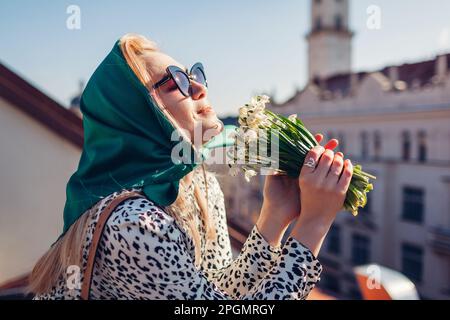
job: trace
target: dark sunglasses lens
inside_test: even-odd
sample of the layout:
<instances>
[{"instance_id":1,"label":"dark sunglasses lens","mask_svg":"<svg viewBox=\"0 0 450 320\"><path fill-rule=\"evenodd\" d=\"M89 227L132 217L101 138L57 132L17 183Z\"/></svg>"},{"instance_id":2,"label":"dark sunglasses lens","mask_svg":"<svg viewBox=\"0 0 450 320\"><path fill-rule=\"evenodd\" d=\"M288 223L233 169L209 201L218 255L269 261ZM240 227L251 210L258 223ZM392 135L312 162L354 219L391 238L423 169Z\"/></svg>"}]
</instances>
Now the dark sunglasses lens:
<instances>
[{"instance_id":1,"label":"dark sunglasses lens","mask_svg":"<svg viewBox=\"0 0 450 320\"><path fill-rule=\"evenodd\" d=\"M207 84L206 77L204 71L199 67L197 67L192 70L192 76L194 80L195 81L205 86L207 86Z\"/></svg>"},{"instance_id":2,"label":"dark sunglasses lens","mask_svg":"<svg viewBox=\"0 0 450 320\"><path fill-rule=\"evenodd\" d=\"M189 89L190 85L188 77L183 72L179 71L178 71L174 73L174 80L176 83L181 92L186 96L189 96Z\"/></svg>"}]
</instances>

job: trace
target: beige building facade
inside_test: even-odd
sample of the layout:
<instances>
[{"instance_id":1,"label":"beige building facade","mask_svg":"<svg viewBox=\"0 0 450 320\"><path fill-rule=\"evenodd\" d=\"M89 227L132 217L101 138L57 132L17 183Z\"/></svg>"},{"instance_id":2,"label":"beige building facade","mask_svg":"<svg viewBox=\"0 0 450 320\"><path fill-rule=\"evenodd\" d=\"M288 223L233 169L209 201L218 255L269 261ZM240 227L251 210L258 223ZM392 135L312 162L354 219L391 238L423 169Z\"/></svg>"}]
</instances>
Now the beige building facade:
<instances>
[{"instance_id":1,"label":"beige building facade","mask_svg":"<svg viewBox=\"0 0 450 320\"><path fill-rule=\"evenodd\" d=\"M450 71L450 53L427 61L388 67L372 72L339 72L333 66L335 59L323 64L322 77L311 78L307 86L284 103L271 106L274 110L285 115L298 114L312 132L323 132L327 138L338 138L341 143L340 149L346 156L363 165L364 169L376 175L375 189L370 194L368 206L356 219L348 213L341 213L327 239L321 255L325 270L321 286L342 297L357 298L359 294L353 274L353 266L376 263L402 272L414 282L422 298L450 299ZM316 29L314 9L315 5L328 6L328 11L336 11L336 3L342 3L342 9L349 10L347 1L312 1L312 30ZM316 50L331 50L330 57L342 51L342 45L348 46L347 40L336 46L322 47L316 46L309 40L310 56L314 56ZM322 30L331 37L335 31ZM310 69L315 70L314 61L310 61Z\"/></svg>"},{"instance_id":2,"label":"beige building facade","mask_svg":"<svg viewBox=\"0 0 450 320\"><path fill-rule=\"evenodd\" d=\"M369 195L368 205L356 218L346 212L340 213L326 240L319 257L325 267L320 287L341 298L362 298L353 271L354 267L374 263L400 271L414 282L421 298L450 299L450 54L437 56L431 60L395 66L390 66L371 72L351 72L351 34L348 22L349 1L323 0L319 1L311 0L311 29L307 37L309 48L309 83L285 102L270 106L274 111L286 115L297 114L313 133L322 132L328 138L339 138L340 150L355 162L362 164L365 170L376 175L375 188ZM231 223L239 225L248 230L257 219L262 201L263 180L253 180L249 185L242 177L234 178L225 174L221 177L227 201L228 216Z\"/></svg>"},{"instance_id":3,"label":"beige building facade","mask_svg":"<svg viewBox=\"0 0 450 320\"><path fill-rule=\"evenodd\" d=\"M352 53L351 42L353 35L349 27L349 0L313 0L311 4L311 28L306 37L308 42L308 59L309 79L320 78L324 78L337 73L347 73L351 71Z\"/></svg>"},{"instance_id":4,"label":"beige building facade","mask_svg":"<svg viewBox=\"0 0 450 320\"><path fill-rule=\"evenodd\" d=\"M81 119L46 96L0 63L0 233L0 284L28 273L39 258L57 238L63 228L62 214L66 197L65 188L70 175L75 171L80 156L83 137Z\"/></svg>"}]
</instances>

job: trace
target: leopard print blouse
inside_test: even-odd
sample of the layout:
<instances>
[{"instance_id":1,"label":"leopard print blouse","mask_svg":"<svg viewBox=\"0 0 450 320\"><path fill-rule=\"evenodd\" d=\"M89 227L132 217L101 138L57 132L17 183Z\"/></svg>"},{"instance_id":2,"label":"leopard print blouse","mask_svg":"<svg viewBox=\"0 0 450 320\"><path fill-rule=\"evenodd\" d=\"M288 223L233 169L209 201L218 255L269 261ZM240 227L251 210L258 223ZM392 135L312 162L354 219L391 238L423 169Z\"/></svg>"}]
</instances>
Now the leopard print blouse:
<instances>
[{"instance_id":1,"label":"leopard print blouse","mask_svg":"<svg viewBox=\"0 0 450 320\"><path fill-rule=\"evenodd\" d=\"M208 210L217 229L216 239L206 241L206 230L198 214L196 215L201 236L202 263L198 268L194 262L194 244L185 226L145 197L126 200L113 212L108 221L98 247L98 254L96 258L90 295L91 299L187 299L210 300L238 299L271 300L304 300L320 278L322 267L311 251L294 238L290 236L281 247L273 247L263 238L255 224L246 240L238 256L233 260L225 213L224 198L218 182L213 174L208 172L207 177L209 196ZM83 261L80 270L84 270L93 233L100 211L121 192L117 192L102 199L88 212L91 216L83 249ZM35 296L35 300L46 299L80 299L80 286L68 286L68 276L63 276L57 285L48 293ZM205 185L202 174L195 169L193 180L204 193ZM193 201L193 184L186 190ZM128 189L136 192L141 189Z\"/></svg>"}]
</instances>

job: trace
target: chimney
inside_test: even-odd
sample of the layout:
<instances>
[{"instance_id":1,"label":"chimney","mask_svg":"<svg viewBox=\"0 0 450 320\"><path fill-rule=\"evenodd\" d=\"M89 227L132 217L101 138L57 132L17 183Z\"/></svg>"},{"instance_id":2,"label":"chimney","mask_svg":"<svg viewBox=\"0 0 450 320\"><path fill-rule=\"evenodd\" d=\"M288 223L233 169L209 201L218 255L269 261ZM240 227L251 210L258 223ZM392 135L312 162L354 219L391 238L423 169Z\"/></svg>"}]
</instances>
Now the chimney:
<instances>
[{"instance_id":1,"label":"chimney","mask_svg":"<svg viewBox=\"0 0 450 320\"><path fill-rule=\"evenodd\" d=\"M435 77L437 78L437 82L441 82L444 81L448 71L448 64L447 55L441 55L436 58L435 71Z\"/></svg>"}]
</instances>

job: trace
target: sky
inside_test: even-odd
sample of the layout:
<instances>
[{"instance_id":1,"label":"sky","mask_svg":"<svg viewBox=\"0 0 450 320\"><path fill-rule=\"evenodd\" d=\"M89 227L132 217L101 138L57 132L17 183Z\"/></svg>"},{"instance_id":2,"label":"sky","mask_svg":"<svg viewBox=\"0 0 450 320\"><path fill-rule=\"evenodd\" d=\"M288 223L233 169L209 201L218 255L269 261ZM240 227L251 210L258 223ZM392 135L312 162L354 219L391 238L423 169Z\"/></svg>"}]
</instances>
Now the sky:
<instances>
[{"instance_id":1,"label":"sky","mask_svg":"<svg viewBox=\"0 0 450 320\"><path fill-rule=\"evenodd\" d=\"M124 34L130 32L140 33L154 40L162 50L183 64L189 66L198 61L204 64L208 79L210 101L221 116L236 114L239 107L244 104L256 93L269 93L278 103L288 99L297 89L301 89L307 82L307 48L305 37L310 25L310 0L244 0L209 1L203 0L173 0L169 1L141 0L116 1L112 0L39 0L0 0L0 62L7 66L63 105L68 106L72 96L78 92L80 80L87 81L97 66L110 50L117 39ZM433 58L437 53L450 52L450 0L351 0L350 27L356 33L353 42L353 69L371 71L387 65L418 61ZM381 10L381 30L368 29L366 25L368 17L367 8L371 5L377 5ZM68 29L66 23L69 16L67 9L71 4L80 7L80 29Z\"/></svg>"}]
</instances>

